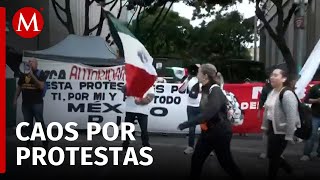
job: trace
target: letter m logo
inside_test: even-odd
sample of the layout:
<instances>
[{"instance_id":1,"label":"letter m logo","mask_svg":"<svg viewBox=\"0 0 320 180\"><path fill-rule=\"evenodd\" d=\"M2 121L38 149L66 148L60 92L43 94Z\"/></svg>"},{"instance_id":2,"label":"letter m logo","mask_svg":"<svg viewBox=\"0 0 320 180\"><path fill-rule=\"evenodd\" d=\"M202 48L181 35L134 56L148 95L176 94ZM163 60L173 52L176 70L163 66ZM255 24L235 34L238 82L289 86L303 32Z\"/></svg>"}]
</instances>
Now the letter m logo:
<instances>
[{"instance_id":1,"label":"letter m logo","mask_svg":"<svg viewBox=\"0 0 320 180\"><path fill-rule=\"evenodd\" d=\"M43 28L44 24L43 16L42 15L38 10L31 7L24 7L26 8L19 9L15 14L13 17L12 23L14 30L17 34L23 38L33 38L40 34Z\"/></svg>"},{"instance_id":2,"label":"letter m logo","mask_svg":"<svg viewBox=\"0 0 320 180\"><path fill-rule=\"evenodd\" d=\"M29 20L29 24L28 25L22 13L20 13L18 27L19 28L15 31L22 31L21 29L21 25L23 25L26 31L29 31L31 25L33 24L33 31L40 31L38 27L37 19L36 18L36 13L34 13L30 21Z\"/></svg>"}]
</instances>

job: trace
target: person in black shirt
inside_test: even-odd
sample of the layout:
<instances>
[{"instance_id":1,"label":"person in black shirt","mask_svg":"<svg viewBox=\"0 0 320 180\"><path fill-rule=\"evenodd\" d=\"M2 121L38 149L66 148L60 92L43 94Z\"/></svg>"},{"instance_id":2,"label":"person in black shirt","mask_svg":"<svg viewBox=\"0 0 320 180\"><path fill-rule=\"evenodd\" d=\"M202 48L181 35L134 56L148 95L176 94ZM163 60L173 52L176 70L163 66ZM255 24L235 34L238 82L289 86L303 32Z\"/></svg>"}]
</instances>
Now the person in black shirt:
<instances>
[{"instance_id":1,"label":"person in black shirt","mask_svg":"<svg viewBox=\"0 0 320 180\"><path fill-rule=\"evenodd\" d=\"M32 59L28 62L31 69L29 74L23 74L19 79L13 104L16 108L18 98L22 91L22 112L24 117L24 121L29 123L29 125L26 129L26 133L30 138L33 128L33 117L38 122L40 122L45 132L46 130L43 117L43 92L45 85L45 75L42 70L39 74L37 68L38 64L36 59ZM48 149L48 140L46 135L46 141L43 142L44 147ZM33 145L31 141L28 141L27 146L30 147Z\"/></svg>"},{"instance_id":2,"label":"person in black shirt","mask_svg":"<svg viewBox=\"0 0 320 180\"><path fill-rule=\"evenodd\" d=\"M309 140L308 139L305 143L304 150L304 154L302 158L301 159L302 161L306 161L310 160L310 156L313 150L314 146L318 141L318 128L320 128L320 84L319 84L312 87L306 97L305 100L306 103L312 104L312 112L313 116L312 123L312 135ZM318 146L317 153L318 153L318 157L320 157L320 146Z\"/></svg>"},{"instance_id":3,"label":"person in black shirt","mask_svg":"<svg viewBox=\"0 0 320 180\"><path fill-rule=\"evenodd\" d=\"M273 89L272 87L269 79L267 79L265 84L262 90L259 103L259 110L263 109L265 103L269 94L272 90Z\"/></svg>"},{"instance_id":4,"label":"person in black shirt","mask_svg":"<svg viewBox=\"0 0 320 180\"><path fill-rule=\"evenodd\" d=\"M208 94L207 98L202 98L200 103L201 113L192 121L187 121L179 125L178 129L182 130L196 125L206 123L206 129L202 131L199 139L197 143L192 157L191 174L191 178L196 179L200 177L202 168L204 163L211 151L214 150L218 160L223 169L234 179L242 180L243 178L242 173L234 161L231 153L230 146L232 135L232 127L231 122L227 120L227 99L222 90L218 85L222 79L215 66L211 64L205 64L200 67L198 74L199 82L203 85L202 90L202 94Z\"/></svg>"},{"instance_id":5,"label":"person in black shirt","mask_svg":"<svg viewBox=\"0 0 320 180\"><path fill-rule=\"evenodd\" d=\"M264 105L266 101L269 94L273 89L272 87L269 79L267 79L265 84L262 90L259 102L259 107L257 116L258 120L262 120L262 114L261 114L264 107ZM266 132L263 132L262 139L264 146L267 147L267 139ZM259 157L262 159L264 159L268 156L266 156L266 152L262 152ZM265 149L267 149L266 147Z\"/></svg>"}]
</instances>

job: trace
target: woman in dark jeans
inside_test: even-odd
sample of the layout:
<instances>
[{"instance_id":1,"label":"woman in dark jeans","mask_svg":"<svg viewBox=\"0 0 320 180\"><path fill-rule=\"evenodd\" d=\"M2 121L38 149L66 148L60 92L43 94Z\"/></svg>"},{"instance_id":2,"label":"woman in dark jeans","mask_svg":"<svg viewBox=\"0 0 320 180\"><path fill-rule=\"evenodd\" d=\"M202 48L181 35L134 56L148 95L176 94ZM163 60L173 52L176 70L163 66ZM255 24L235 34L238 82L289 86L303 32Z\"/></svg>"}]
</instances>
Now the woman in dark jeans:
<instances>
[{"instance_id":1,"label":"woman in dark jeans","mask_svg":"<svg viewBox=\"0 0 320 180\"><path fill-rule=\"evenodd\" d=\"M292 90L288 90L290 86L286 70L282 69L275 69L272 73L270 79L273 90L270 93L265 103L265 108L263 121L262 125L262 129L266 132L268 137L267 146L267 154L269 161L268 179L275 179L277 175L279 168L284 169L288 174L292 173L292 167L288 163L288 162L281 157L282 154L286 148L288 141L293 141L294 133L297 128L301 126L298 109L298 101L295 95ZM281 100L281 94L283 95Z\"/></svg>"},{"instance_id":2,"label":"woman in dark jeans","mask_svg":"<svg viewBox=\"0 0 320 180\"><path fill-rule=\"evenodd\" d=\"M227 101L226 97L218 85L222 77L220 73L218 73L216 67L211 64L205 64L200 67L198 75L199 82L203 85L202 89L202 93L203 97L201 100L201 113L192 121L188 121L183 123L178 126L178 129L182 130L195 125L206 123L207 130L202 130L201 135L196 145L192 158L191 173L191 177L196 179L200 177L202 168L205 161L209 155L211 151L215 151L218 160L223 169L234 179L238 179L239 180L243 178L242 174L240 170L235 163L232 157L230 149L230 144L232 136L232 132L231 123L227 119L226 115L227 108L226 110Z\"/></svg>"}]
</instances>

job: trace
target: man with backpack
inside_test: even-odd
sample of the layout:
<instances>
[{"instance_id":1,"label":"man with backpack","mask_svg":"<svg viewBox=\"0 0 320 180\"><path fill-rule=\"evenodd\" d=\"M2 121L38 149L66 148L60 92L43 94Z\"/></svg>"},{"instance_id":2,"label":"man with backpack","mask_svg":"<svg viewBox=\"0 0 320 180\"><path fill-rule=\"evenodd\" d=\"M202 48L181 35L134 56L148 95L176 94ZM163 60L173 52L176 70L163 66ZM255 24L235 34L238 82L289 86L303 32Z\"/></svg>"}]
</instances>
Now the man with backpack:
<instances>
[{"instance_id":1,"label":"man with backpack","mask_svg":"<svg viewBox=\"0 0 320 180\"><path fill-rule=\"evenodd\" d=\"M43 101L44 91L46 90L45 79L46 79L45 74L43 71L38 70L38 63L36 59L31 59L28 63L31 71L27 74L22 74L19 79L13 104L16 108L18 98L22 91L22 112L24 117L24 121L29 123L29 125L26 129L27 136L30 137L33 129L33 119L35 118L36 122L40 122L45 132L46 128L44 123L43 114ZM48 139L46 136L46 141L43 142L43 145L47 150L48 146ZM31 141L27 141L27 147L31 148L33 145Z\"/></svg>"},{"instance_id":2,"label":"man with backpack","mask_svg":"<svg viewBox=\"0 0 320 180\"><path fill-rule=\"evenodd\" d=\"M318 128L320 128L320 84L313 86L310 90L305 99L305 102L309 104L312 104L311 109L312 107L312 134L310 138L305 142L304 150L304 154L301 159L303 161L309 161L311 158L311 154L313 150L314 146L318 141L319 140L318 135ZM320 147L319 145L317 151L318 155L317 155L320 159Z\"/></svg>"}]
</instances>

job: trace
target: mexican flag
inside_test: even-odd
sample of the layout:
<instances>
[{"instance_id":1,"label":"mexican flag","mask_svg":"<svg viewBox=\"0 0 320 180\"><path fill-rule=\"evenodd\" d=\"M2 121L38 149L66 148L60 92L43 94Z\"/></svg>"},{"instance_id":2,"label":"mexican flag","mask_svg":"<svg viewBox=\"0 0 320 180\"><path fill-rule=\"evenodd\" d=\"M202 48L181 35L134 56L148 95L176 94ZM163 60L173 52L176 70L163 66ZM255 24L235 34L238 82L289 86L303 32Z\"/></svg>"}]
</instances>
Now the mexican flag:
<instances>
[{"instance_id":1,"label":"mexican flag","mask_svg":"<svg viewBox=\"0 0 320 180\"><path fill-rule=\"evenodd\" d=\"M127 96L141 97L152 87L156 80L157 76L156 70L153 65L153 59L148 52L142 43L132 34L128 28L117 19L109 12L106 12L110 31L113 38L115 42L119 49L119 54L125 59L126 81L126 90Z\"/></svg>"}]
</instances>

